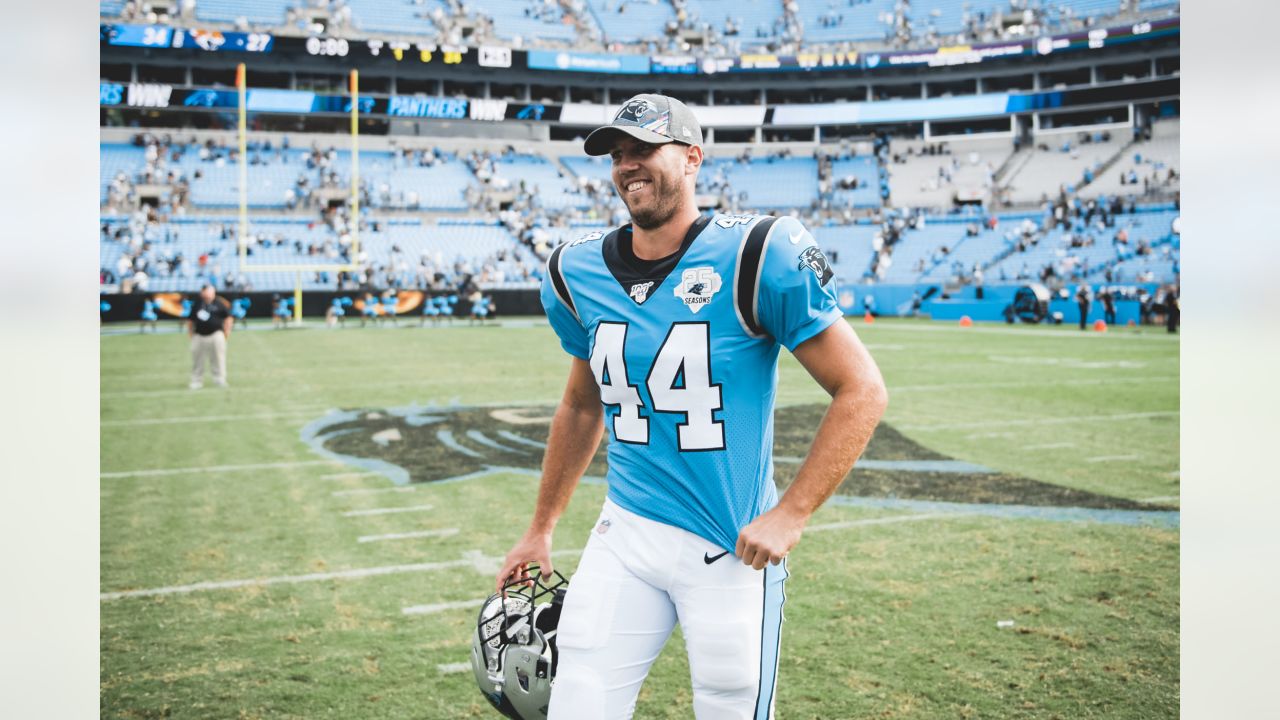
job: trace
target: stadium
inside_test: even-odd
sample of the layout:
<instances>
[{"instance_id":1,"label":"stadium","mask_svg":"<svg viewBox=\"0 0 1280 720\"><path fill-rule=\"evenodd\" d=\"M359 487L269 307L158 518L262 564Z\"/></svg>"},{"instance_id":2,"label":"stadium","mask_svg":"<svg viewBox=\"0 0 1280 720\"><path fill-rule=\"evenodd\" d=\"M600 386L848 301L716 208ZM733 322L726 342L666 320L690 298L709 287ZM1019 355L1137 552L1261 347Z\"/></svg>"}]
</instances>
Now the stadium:
<instances>
[{"instance_id":1,"label":"stadium","mask_svg":"<svg viewBox=\"0 0 1280 720\"><path fill-rule=\"evenodd\" d=\"M477 611L533 509L547 433L569 365L538 297L556 248L629 222L607 159L584 154L583 139L637 93L661 93L688 104L705 133L696 204L706 214L796 217L829 260L840 308L879 366L892 401L866 452L813 519L791 558L775 713L781 718L1174 718L1179 710L1180 5L1166 0L486 0L180 0L143 3L100 2L99 256L101 348L100 710L103 717L498 717L477 689L469 661ZM829 397L786 352L779 365L773 475L783 492L795 478ZM206 285L236 321L226 344L226 388L191 384L187 325ZM605 496L606 454L602 443L555 534L557 569L570 577ZM634 717L694 717L685 643L669 642L640 693Z\"/></svg>"}]
</instances>

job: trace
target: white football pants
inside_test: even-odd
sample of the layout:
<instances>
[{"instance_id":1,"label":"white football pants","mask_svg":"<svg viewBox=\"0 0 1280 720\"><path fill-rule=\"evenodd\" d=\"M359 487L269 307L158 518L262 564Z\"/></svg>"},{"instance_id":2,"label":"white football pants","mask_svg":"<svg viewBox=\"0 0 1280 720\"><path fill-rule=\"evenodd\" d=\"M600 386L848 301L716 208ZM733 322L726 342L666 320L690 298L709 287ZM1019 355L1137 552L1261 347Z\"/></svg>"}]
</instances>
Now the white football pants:
<instances>
[{"instance_id":1,"label":"white football pants","mask_svg":"<svg viewBox=\"0 0 1280 720\"><path fill-rule=\"evenodd\" d=\"M784 597L785 563L756 571L732 554L693 533L636 515L607 500L570 583L557 633L559 659L549 707L548 720L609 720L632 717L639 689L677 622L683 630L691 673L694 712L698 720L768 720L772 719Z\"/></svg>"}]
</instances>

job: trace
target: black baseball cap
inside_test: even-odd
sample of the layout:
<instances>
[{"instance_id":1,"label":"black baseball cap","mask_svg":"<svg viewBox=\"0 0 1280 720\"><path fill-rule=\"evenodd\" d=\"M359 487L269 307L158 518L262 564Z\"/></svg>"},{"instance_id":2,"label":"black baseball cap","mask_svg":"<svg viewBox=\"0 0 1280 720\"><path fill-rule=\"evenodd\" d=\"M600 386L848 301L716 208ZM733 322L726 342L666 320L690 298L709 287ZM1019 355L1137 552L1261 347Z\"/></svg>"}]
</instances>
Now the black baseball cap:
<instances>
[{"instance_id":1,"label":"black baseball cap","mask_svg":"<svg viewBox=\"0 0 1280 720\"><path fill-rule=\"evenodd\" d=\"M639 94L624 102L610 124L595 129L585 138L584 149L587 155L596 156L608 154L612 149L618 133L624 133L644 142L655 144L664 144L672 142L701 146L703 142L702 131L692 111L681 101L667 96L655 94Z\"/></svg>"}]
</instances>

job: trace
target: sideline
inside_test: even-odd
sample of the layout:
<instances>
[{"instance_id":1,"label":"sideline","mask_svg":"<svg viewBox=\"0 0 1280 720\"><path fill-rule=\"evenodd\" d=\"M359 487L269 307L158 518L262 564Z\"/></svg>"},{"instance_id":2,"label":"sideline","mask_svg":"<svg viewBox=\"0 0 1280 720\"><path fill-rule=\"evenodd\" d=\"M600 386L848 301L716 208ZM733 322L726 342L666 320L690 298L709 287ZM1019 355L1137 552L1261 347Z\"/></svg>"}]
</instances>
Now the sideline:
<instances>
[{"instance_id":1,"label":"sideline","mask_svg":"<svg viewBox=\"0 0 1280 720\"><path fill-rule=\"evenodd\" d=\"M984 327L979 325L963 328L951 321L938 321L933 325L892 322L870 327L876 330L924 332L967 333L1049 337L1058 338L1105 338L1117 340L1133 340L1175 343L1180 339L1180 334L1172 334L1162 331L1157 334L1153 328L1152 333L1128 331L1123 327L1111 328L1106 334L1089 331L1083 332L1069 330L1065 327L1061 330L1026 328L1021 326L1007 327ZM866 327L854 316L845 316L855 330L862 330Z\"/></svg>"}]
</instances>

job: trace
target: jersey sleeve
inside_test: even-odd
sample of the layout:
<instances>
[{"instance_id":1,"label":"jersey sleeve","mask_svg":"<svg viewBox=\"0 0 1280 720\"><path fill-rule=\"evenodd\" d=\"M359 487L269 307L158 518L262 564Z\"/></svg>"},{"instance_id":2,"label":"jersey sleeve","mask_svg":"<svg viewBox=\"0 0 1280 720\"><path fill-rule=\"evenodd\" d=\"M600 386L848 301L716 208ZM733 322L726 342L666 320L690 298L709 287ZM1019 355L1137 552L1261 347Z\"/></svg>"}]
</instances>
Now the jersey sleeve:
<instances>
[{"instance_id":1,"label":"jersey sleeve","mask_svg":"<svg viewBox=\"0 0 1280 720\"><path fill-rule=\"evenodd\" d=\"M833 271L814 238L797 219L784 217L776 221L766 240L758 288L757 306L760 325L781 344L790 351L844 317L838 305Z\"/></svg>"},{"instance_id":2,"label":"jersey sleeve","mask_svg":"<svg viewBox=\"0 0 1280 720\"><path fill-rule=\"evenodd\" d=\"M574 311L560 295L561 290L556 289L558 284L567 293L567 289L559 264L561 247L549 258L547 270L542 280L540 297L544 310L553 329L559 338L563 349L569 354L584 360L589 358L589 345L586 331Z\"/></svg>"}]
</instances>

